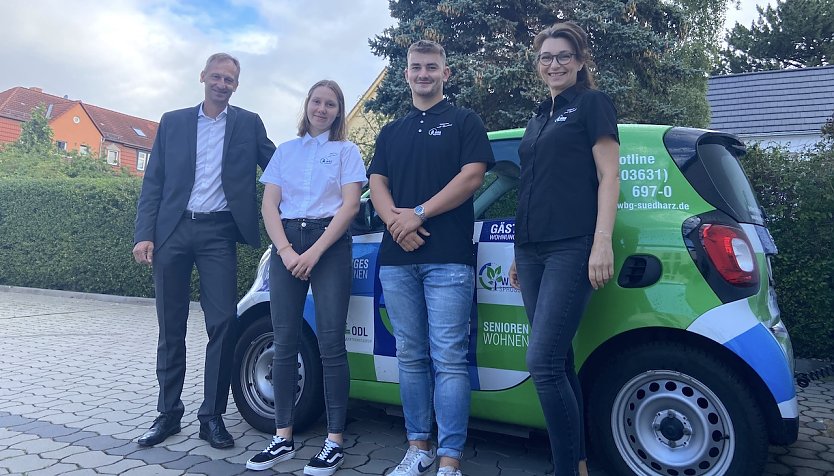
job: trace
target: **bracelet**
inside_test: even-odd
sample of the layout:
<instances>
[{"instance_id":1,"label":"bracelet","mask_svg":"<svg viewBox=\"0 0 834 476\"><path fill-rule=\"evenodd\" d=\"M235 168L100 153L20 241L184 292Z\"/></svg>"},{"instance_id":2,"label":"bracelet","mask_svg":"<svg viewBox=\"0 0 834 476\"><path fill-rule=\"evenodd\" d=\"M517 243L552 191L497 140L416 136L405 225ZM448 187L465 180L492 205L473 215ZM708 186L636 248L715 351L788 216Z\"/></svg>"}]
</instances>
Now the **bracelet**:
<instances>
[{"instance_id":1,"label":"bracelet","mask_svg":"<svg viewBox=\"0 0 834 476\"><path fill-rule=\"evenodd\" d=\"M290 243L287 244L277 249L276 253L279 255L280 255L283 250L289 247L292 247L292 244Z\"/></svg>"},{"instance_id":2,"label":"bracelet","mask_svg":"<svg viewBox=\"0 0 834 476\"><path fill-rule=\"evenodd\" d=\"M602 234L604 236L611 236L611 233L607 232L603 230L597 230L596 233Z\"/></svg>"}]
</instances>

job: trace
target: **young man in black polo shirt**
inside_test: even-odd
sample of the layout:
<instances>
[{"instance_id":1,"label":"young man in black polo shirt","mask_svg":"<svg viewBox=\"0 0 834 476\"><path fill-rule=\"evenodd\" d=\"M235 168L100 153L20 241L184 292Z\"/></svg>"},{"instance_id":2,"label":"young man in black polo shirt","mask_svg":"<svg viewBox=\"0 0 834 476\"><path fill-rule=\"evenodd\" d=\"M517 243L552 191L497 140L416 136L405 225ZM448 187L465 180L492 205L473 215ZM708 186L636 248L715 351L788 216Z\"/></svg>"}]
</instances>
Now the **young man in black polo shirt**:
<instances>
[{"instance_id":1,"label":"young man in black polo shirt","mask_svg":"<svg viewBox=\"0 0 834 476\"><path fill-rule=\"evenodd\" d=\"M443 47L434 42L422 40L410 45L405 76L412 93L413 107L408 114L383 128L377 140L374 158L368 171L373 205L388 227L379 250L380 278L396 341L400 386L409 448L403 460L390 475L414 476L426 473L437 455L441 457L437 475L460 476L459 465L466 438L469 411L470 383L467 362L469 323L474 290L473 194L483 182L484 174L494 161L484 125L474 112L453 106L444 99L443 87L450 75ZM438 447L436 453L430 442L434 410L438 425Z\"/></svg>"}]
</instances>

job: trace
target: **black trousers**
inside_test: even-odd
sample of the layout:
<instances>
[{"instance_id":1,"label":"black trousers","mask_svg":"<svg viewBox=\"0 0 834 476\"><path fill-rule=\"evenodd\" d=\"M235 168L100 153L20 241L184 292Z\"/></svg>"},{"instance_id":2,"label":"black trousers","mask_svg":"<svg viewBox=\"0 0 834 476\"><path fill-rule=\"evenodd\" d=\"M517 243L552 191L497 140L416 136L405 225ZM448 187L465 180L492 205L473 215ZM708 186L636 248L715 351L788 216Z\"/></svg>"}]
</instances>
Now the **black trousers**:
<instances>
[{"instance_id":1,"label":"black trousers","mask_svg":"<svg viewBox=\"0 0 834 476\"><path fill-rule=\"evenodd\" d=\"M237 227L230 213L222 212L193 218L189 215L184 216L163 246L153 252L153 271L159 332L157 355L157 377L159 385L158 411L181 419L185 409L181 399L186 367L186 334L190 299L191 275L195 264L197 268L200 282L200 301L205 317L205 323L209 340L205 351L204 400L198 412L198 418L202 423L226 411L233 357L236 314L236 272L237 264L236 247Z\"/></svg>"}]
</instances>

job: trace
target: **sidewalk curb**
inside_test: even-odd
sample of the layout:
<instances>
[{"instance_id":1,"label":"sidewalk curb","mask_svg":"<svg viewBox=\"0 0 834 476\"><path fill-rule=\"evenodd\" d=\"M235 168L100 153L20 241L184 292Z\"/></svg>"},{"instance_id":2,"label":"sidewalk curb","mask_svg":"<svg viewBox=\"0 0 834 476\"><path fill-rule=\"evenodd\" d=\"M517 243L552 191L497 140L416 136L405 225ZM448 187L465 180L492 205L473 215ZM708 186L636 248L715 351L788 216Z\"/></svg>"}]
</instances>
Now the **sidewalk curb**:
<instances>
[{"instance_id":1,"label":"sidewalk curb","mask_svg":"<svg viewBox=\"0 0 834 476\"><path fill-rule=\"evenodd\" d=\"M47 289L24 287L4 285L0 285L0 292L10 292L22 294L27 294L89 300L114 303L125 304L149 306L155 306L155 298L150 298L90 293L71 291ZM193 301L189 305L190 310L201 310L200 303Z\"/></svg>"}]
</instances>

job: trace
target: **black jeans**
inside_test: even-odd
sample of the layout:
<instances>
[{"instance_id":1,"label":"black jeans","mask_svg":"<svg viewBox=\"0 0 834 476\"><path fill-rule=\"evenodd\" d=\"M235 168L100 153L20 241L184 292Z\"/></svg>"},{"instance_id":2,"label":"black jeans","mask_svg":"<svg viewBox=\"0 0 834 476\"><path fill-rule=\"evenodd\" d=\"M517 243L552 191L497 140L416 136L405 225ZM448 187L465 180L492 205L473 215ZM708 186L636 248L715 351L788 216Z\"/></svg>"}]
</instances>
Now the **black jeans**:
<instances>
[{"instance_id":1,"label":"black jeans","mask_svg":"<svg viewBox=\"0 0 834 476\"><path fill-rule=\"evenodd\" d=\"M305 303L309 287L312 286L315 309L316 332L323 371L324 390L327 418L327 430L331 433L343 433L345 425L350 378L345 341L345 330L352 280L352 243L350 235L345 234L323 253L307 281L294 278L275 251L271 254L269 275L270 285L271 315L274 333L273 385L275 393L275 418L276 428L285 428L293 425L293 414L298 378L297 356ZM297 253L301 254L314 244L324 231L327 222L318 220L308 221L284 220L284 228L288 239Z\"/></svg>"},{"instance_id":2,"label":"black jeans","mask_svg":"<svg viewBox=\"0 0 834 476\"><path fill-rule=\"evenodd\" d=\"M531 324L530 338L526 360L540 399L550 439L555 475L576 475L578 470L578 461L585 458L584 429L581 389L575 372L572 341L592 293L592 288L588 275L588 262L594 237L590 235L554 241L524 244L515 247L515 258L524 305Z\"/></svg>"}]
</instances>

